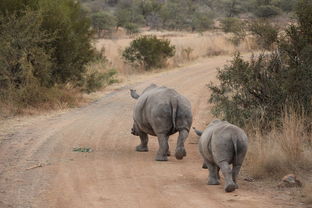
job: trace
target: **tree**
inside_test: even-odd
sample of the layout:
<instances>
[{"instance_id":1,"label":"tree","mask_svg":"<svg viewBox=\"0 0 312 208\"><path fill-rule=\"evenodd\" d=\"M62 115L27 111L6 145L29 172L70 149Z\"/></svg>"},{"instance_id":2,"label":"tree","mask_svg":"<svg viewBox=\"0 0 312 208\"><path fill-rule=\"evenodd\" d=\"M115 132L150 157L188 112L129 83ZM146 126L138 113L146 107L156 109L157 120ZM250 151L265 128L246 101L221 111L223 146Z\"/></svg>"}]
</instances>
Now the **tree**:
<instances>
[{"instance_id":1,"label":"tree","mask_svg":"<svg viewBox=\"0 0 312 208\"><path fill-rule=\"evenodd\" d=\"M131 42L129 47L126 48L123 52L123 57L128 61L133 64L143 66L147 70L148 70L154 67L158 68L163 66L168 58L174 56L175 52L175 47L171 45L169 40L163 39L159 39L155 36L151 35L143 36L136 39Z\"/></svg>"},{"instance_id":2,"label":"tree","mask_svg":"<svg viewBox=\"0 0 312 208\"><path fill-rule=\"evenodd\" d=\"M55 40L47 46L50 48L54 48L52 55L54 62L52 75L54 82L59 83L75 82L80 79L85 70L85 65L93 59L94 53L91 43L90 21L87 17L85 13L81 10L80 5L77 1L69 0L42 0L40 3L40 10L42 11L43 15L42 29L50 34L54 34Z\"/></svg>"},{"instance_id":3,"label":"tree","mask_svg":"<svg viewBox=\"0 0 312 208\"><path fill-rule=\"evenodd\" d=\"M117 22L114 16L106 12L97 12L99 13L92 14L91 17L92 25L93 27L96 31L98 35L98 37L102 37L103 30L104 31L109 32L110 34L114 27L116 27Z\"/></svg>"},{"instance_id":4,"label":"tree","mask_svg":"<svg viewBox=\"0 0 312 208\"><path fill-rule=\"evenodd\" d=\"M63 84L72 81L74 82L80 79L85 70L85 66L93 57L93 50L91 44L91 39L90 22L85 13L81 10L80 5L77 1L69 0L37 0L17 1L5 0L0 2L2 3L0 12L4 16L10 16L12 13L17 16L21 16L25 15L25 10L27 9L40 12L41 16L40 30L54 38L53 40L44 44L42 42L42 48L51 54L52 66L51 76L52 80L50 80L53 84L58 83ZM34 23L38 20L34 19ZM17 4L12 4L13 1Z\"/></svg>"},{"instance_id":5,"label":"tree","mask_svg":"<svg viewBox=\"0 0 312 208\"><path fill-rule=\"evenodd\" d=\"M52 60L51 56L52 50L46 50L45 45L50 44L53 40L50 35L40 29L42 22L42 17L41 13L27 10L19 17L14 13L6 17L0 16L0 85L0 90L10 90L16 88L20 89L32 85L38 85L47 87L51 85L52 64Z\"/></svg>"}]
</instances>

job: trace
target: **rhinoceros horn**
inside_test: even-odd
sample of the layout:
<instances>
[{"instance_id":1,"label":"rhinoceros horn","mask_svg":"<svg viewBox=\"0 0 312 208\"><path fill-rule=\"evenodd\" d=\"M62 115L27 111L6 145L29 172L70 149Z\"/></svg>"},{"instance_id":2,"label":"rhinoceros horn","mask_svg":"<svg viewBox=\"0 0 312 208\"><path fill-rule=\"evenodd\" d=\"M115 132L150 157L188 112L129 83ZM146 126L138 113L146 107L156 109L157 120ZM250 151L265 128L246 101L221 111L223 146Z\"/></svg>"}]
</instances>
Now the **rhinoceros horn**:
<instances>
[{"instance_id":1,"label":"rhinoceros horn","mask_svg":"<svg viewBox=\"0 0 312 208\"><path fill-rule=\"evenodd\" d=\"M132 89L130 89L130 93L132 98L137 99L141 96L137 94L136 90Z\"/></svg>"},{"instance_id":2,"label":"rhinoceros horn","mask_svg":"<svg viewBox=\"0 0 312 208\"><path fill-rule=\"evenodd\" d=\"M193 128L195 132L198 136L201 136L203 132L199 130L197 130L194 126Z\"/></svg>"}]
</instances>

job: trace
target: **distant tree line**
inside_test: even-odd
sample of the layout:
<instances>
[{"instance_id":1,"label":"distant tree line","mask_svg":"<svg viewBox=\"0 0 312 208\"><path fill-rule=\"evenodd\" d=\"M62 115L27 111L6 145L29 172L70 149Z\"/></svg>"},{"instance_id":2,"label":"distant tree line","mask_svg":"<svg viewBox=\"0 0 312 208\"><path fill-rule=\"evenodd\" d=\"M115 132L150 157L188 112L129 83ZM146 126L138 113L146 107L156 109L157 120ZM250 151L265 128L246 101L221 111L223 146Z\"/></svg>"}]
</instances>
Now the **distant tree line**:
<instances>
[{"instance_id":1,"label":"distant tree line","mask_svg":"<svg viewBox=\"0 0 312 208\"><path fill-rule=\"evenodd\" d=\"M243 14L253 17L268 18L276 16L283 13L288 13L293 11L296 0L105 0L81 0L83 6L87 12L92 18L92 24L97 31L104 30L108 32L120 27L126 28L129 33L137 32L139 27L148 26L154 29L184 30L193 31L202 31L211 28L213 23L213 19L219 17L237 17Z\"/></svg>"}]
</instances>

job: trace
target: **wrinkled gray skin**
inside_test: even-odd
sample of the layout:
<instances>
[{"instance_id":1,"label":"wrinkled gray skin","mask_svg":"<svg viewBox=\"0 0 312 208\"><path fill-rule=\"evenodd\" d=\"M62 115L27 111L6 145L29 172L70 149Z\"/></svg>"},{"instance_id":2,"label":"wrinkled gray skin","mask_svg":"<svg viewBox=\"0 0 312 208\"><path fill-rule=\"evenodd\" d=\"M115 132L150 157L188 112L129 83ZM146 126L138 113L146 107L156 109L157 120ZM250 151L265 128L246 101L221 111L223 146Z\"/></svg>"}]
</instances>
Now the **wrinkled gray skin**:
<instances>
[{"instance_id":1,"label":"wrinkled gray skin","mask_svg":"<svg viewBox=\"0 0 312 208\"><path fill-rule=\"evenodd\" d=\"M220 168L224 178L225 182L225 186L224 188L226 192L231 192L238 188L237 182L237 178L242 164L247 151L248 140L246 135L244 131L238 127L225 121L217 120L213 120L203 132L196 130L195 133L200 136L199 143L199 150L204 159L203 168L208 167L209 172L208 183L210 185L219 185L219 178L220 180L219 172ZM233 164L231 169L230 164Z\"/></svg>"},{"instance_id":2,"label":"wrinkled gray skin","mask_svg":"<svg viewBox=\"0 0 312 208\"><path fill-rule=\"evenodd\" d=\"M192 122L191 104L188 100L173 89L161 86L162 87L152 84L145 89L141 95L138 95L135 90L130 90L133 98L138 100L134 108L133 117L134 121L132 130L132 134L140 137L141 144L136 147L136 151L143 152L148 151L148 135L158 136L159 148L155 160L160 161L168 161L167 156L170 156L168 141L169 136L179 131L179 135L175 152L175 157L180 160L187 154L184 147L184 143L189 133Z\"/></svg>"}]
</instances>

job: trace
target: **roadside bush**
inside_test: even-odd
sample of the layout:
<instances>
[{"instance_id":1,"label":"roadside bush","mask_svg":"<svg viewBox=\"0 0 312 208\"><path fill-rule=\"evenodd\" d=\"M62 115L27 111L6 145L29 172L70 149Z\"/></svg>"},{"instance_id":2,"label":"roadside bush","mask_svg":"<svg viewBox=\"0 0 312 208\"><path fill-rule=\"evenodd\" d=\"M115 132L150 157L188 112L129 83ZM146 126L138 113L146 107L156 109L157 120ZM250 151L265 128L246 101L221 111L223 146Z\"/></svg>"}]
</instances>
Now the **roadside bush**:
<instances>
[{"instance_id":1,"label":"roadside bush","mask_svg":"<svg viewBox=\"0 0 312 208\"><path fill-rule=\"evenodd\" d=\"M80 89L69 89L65 86L72 86L76 87L83 78L86 68L86 64L95 58L94 50L91 45L91 37L90 24L89 20L81 9L78 1L68 0L44 0L40 1L36 0L22 1L12 0L4 0L0 2L0 116L4 112L11 113L20 112L29 107L33 108L45 106L55 107L66 104L62 102L76 103Z\"/></svg>"},{"instance_id":2,"label":"roadside bush","mask_svg":"<svg viewBox=\"0 0 312 208\"><path fill-rule=\"evenodd\" d=\"M97 12L99 13L92 14L91 17L92 26L97 33L98 37L100 38L104 36L103 33L104 32L109 33L109 35L117 24L117 22L114 16L110 15L109 13L103 12Z\"/></svg>"},{"instance_id":3,"label":"roadside bush","mask_svg":"<svg viewBox=\"0 0 312 208\"><path fill-rule=\"evenodd\" d=\"M115 78L116 73L118 72L114 69L108 69L106 59L104 58L98 58L97 60L87 65L87 71L84 76L81 84L82 90L88 93L94 92L104 87L117 82L119 81Z\"/></svg>"},{"instance_id":4,"label":"roadside bush","mask_svg":"<svg viewBox=\"0 0 312 208\"><path fill-rule=\"evenodd\" d=\"M128 24L124 25L124 29L125 28L128 35L131 35L136 34L140 32L138 25L137 25L133 23L126 23Z\"/></svg>"},{"instance_id":5,"label":"roadside bush","mask_svg":"<svg viewBox=\"0 0 312 208\"><path fill-rule=\"evenodd\" d=\"M77 1L69 0L47 0L45 1L39 1L40 9L43 14L43 20L41 28L48 33L53 35L56 39L50 44L46 46L50 48L54 48L52 55L53 61L53 70L52 74L54 83L63 84L70 82L77 82L82 76L85 71L86 64L92 60L94 56L94 51L91 45L91 41L90 20L87 18L85 13L81 10L80 5Z\"/></svg>"},{"instance_id":6,"label":"roadside bush","mask_svg":"<svg viewBox=\"0 0 312 208\"><path fill-rule=\"evenodd\" d=\"M273 25L266 21L263 21L259 20L257 21L253 21L249 26L249 31L256 37L256 41L260 47L261 48L266 49L268 50L273 48L274 44L276 44L278 40L278 33L279 31L277 27Z\"/></svg>"},{"instance_id":7,"label":"roadside bush","mask_svg":"<svg viewBox=\"0 0 312 208\"><path fill-rule=\"evenodd\" d=\"M239 54L236 54L230 65L226 66L222 69L219 69L217 76L221 83L216 86L212 84L209 86L212 91L210 102L215 104L212 111L215 116L221 116L225 119L236 124L242 125L246 124L257 123L262 127L269 127L272 120L280 125L282 112L290 105L298 115L302 113L309 119L312 115L312 40L312 2L308 0L300 0L296 11L298 24L289 26L284 37L282 37L278 44L278 50L274 51L268 55L261 54L257 57L253 57L249 62L244 60ZM311 128L311 121L306 123Z\"/></svg>"},{"instance_id":8,"label":"roadside bush","mask_svg":"<svg viewBox=\"0 0 312 208\"><path fill-rule=\"evenodd\" d=\"M130 46L125 49L122 54L125 60L135 65L141 66L145 69L148 70L152 68L159 68L164 66L168 58L174 56L175 52L175 47L171 45L169 40L165 39L159 39L153 35L149 35L145 36L142 36L134 40L130 44Z\"/></svg>"},{"instance_id":9,"label":"roadside bush","mask_svg":"<svg viewBox=\"0 0 312 208\"><path fill-rule=\"evenodd\" d=\"M212 109L212 113L217 116L221 116L225 119L231 122L242 126L246 123L257 121L262 122L265 124L269 121L274 119L280 117L281 109L285 103L286 97L287 96L280 84L283 70L281 68L280 62L277 54L274 54L269 57L262 54L258 58L254 57L249 62L244 60L239 54L236 54L230 65L225 66L222 70L219 69L217 77L220 81L220 86L209 85L212 92L209 102L216 104Z\"/></svg>"},{"instance_id":10,"label":"roadside bush","mask_svg":"<svg viewBox=\"0 0 312 208\"><path fill-rule=\"evenodd\" d=\"M280 9L274 6L270 5L261 5L263 6L259 6L255 12L256 16L262 18L268 18L276 16L280 14Z\"/></svg>"},{"instance_id":11,"label":"roadside bush","mask_svg":"<svg viewBox=\"0 0 312 208\"><path fill-rule=\"evenodd\" d=\"M8 17L0 16L0 74L0 91L23 88L31 84L34 85L49 87L52 83L52 55L53 50L46 49L45 46L54 41L49 34L41 30L42 18L41 13L28 10L23 15L19 17L14 13Z\"/></svg>"},{"instance_id":12,"label":"roadside bush","mask_svg":"<svg viewBox=\"0 0 312 208\"><path fill-rule=\"evenodd\" d=\"M232 32L233 33L237 33L242 31L243 29L244 31L244 24L240 19L231 17L226 17L228 18L225 18L220 21L221 25L221 29L226 33Z\"/></svg>"}]
</instances>

